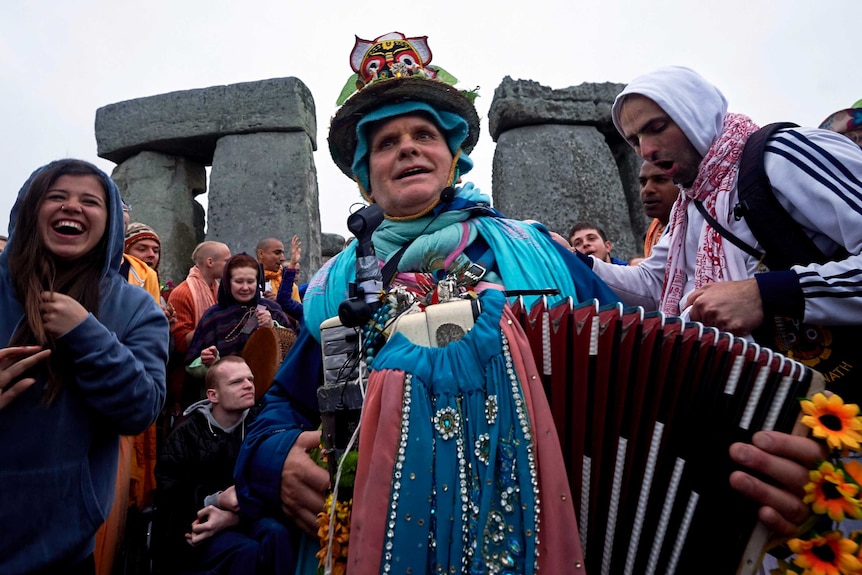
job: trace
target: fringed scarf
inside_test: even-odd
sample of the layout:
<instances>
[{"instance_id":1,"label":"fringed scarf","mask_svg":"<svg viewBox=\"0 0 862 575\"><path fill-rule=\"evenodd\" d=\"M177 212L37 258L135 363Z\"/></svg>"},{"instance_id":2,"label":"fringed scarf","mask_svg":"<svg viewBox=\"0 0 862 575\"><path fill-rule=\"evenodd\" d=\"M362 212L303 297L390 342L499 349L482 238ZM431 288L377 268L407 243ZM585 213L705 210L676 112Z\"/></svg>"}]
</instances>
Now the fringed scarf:
<instances>
[{"instance_id":1,"label":"fringed scarf","mask_svg":"<svg viewBox=\"0 0 862 575\"><path fill-rule=\"evenodd\" d=\"M674 206L669 222L671 238L661 299L660 309L667 314L680 315L680 303L686 282L686 256L685 247L688 222L687 209L692 199L702 202L709 214L720 222L730 213L729 204L732 188L736 185L739 163L744 146L749 137L759 127L746 116L730 113L725 116L722 130L702 161L698 175L691 187L683 190L679 200ZM701 232L694 267L694 282L695 288L714 282L741 279L729 268L721 235L707 223Z\"/></svg>"}]
</instances>

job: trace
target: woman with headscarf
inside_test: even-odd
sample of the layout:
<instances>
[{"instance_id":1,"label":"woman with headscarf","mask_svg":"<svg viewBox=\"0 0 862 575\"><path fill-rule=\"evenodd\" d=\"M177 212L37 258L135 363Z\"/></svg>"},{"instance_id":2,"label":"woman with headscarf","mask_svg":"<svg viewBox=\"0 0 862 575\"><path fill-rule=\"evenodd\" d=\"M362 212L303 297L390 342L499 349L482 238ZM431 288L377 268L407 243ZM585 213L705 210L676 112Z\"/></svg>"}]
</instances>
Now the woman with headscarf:
<instances>
[{"instance_id":1,"label":"woman with headscarf","mask_svg":"<svg viewBox=\"0 0 862 575\"><path fill-rule=\"evenodd\" d=\"M255 329L259 327L273 327L276 323L285 328L289 323L279 304L261 297L260 267L255 259L245 253L232 256L226 264L218 292L218 303L206 311L197 326L186 356L190 373L202 376L206 369L222 356L239 355Z\"/></svg>"},{"instance_id":2,"label":"woman with headscarf","mask_svg":"<svg viewBox=\"0 0 862 575\"><path fill-rule=\"evenodd\" d=\"M105 173L89 163L77 160L57 160L37 170L21 189L11 214L9 247L0 257L0 354L28 355L39 362L25 373L9 378L8 359L0 364L3 387L0 391L0 470L3 486L0 495L0 573L94 573L94 534L111 508L117 464L119 436L139 434L154 421L164 401L168 335L167 319L146 292L128 284L118 273L123 251L123 215L118 189Z\"/></svg>"}]
</instances>

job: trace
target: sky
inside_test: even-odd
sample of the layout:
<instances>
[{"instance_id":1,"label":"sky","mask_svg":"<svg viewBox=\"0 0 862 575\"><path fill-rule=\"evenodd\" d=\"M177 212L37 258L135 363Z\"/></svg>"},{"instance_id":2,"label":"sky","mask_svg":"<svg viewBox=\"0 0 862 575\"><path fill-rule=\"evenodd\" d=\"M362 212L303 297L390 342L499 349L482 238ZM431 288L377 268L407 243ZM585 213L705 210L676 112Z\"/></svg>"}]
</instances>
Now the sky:
<instances>
[{"instance_id":1,"label":"sky","mask_svg":"<svg viewBox=\"0 0 862 575\"><path fill-rule=\"evenodd\" d=\"M345 219L360 196L354 184L337 169L327 153L326 137L338 94L352 72L348 59L356 35L368 40L395 30L410 36L427 36L435 63L458 78L460 88L480 87L476 104L482 123L482 136L472 155L477 167L465 177L490 193L494 144L487 132L487 114L496 88L505 76L532 81L557 89L589 82L625 82L656 67L673 64L694 68L723 91L733 111L748 114L756 122L790 121L815 126L832 112L849 107L862 97L859 49L862 3L858 0L724 0L720 2L693 2L689 0L497 0L493 2L436 0L425 4L334 0L299 2L295 0L150 0L143 2L92 0L8 0L0 9L0 166L6 183L0 190L0 234L7 231L8 214L23 183L34 169L60 157L89 159L110 174L115 164L97 157L93 125L97 108L116 102L181 90L291 76L307 84L315 100L318 124L316 152L322 231L347 235Z\"/></svg>"}]
</instances>

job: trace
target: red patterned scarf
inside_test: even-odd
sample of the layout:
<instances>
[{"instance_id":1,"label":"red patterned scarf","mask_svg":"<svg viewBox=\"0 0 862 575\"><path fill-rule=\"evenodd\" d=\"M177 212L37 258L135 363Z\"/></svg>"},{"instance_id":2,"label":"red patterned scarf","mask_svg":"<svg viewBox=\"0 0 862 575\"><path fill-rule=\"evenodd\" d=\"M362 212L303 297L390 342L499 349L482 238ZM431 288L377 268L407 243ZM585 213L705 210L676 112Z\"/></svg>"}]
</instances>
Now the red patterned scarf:
<instances>
[{"instance_id":1,"label":"red patterned scarf","mask_svg":"<svg viewBox=\"0 0 862 575\"><path fill-rule=\"evenodd\" d=\"M729 214L728 202L736 182L740 159L745 144L749 137L759 127L746 116L729 112L725 117L722 130L701 163L698 175L691 187L683 190L680 200L674 207L669 224L671 237L660 307L663 312L673 315L681 314L680 303L686 283L686 258L685 247L688 223L687 208L692 199L702 202L710 215L720 222ZM708 283L728 280L726 259L722 236L707 223L700 235L694 267L694 284L696 289Z\"/></svg>"}]
</instances>

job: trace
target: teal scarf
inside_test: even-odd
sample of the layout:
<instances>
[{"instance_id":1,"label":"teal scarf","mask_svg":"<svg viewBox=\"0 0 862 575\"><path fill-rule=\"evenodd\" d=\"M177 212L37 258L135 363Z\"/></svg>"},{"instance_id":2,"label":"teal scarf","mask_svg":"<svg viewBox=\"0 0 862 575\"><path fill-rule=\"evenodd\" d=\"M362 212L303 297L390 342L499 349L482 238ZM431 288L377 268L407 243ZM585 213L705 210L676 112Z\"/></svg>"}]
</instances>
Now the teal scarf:
<instances>
[{"instance_id":1,"label":"teal scarf","mask_svg":"<svg viewBox=\"0 0 862 575\"><path fill-rule=\"evenodd\" d=\"M530 224L489 215L489 211L476 205L490 205L489 198L469 183L457 189L455 201L450 205L441 204L439 209L424 217L407 221L385 220L372 235L377 257L384 263L409 241L415 239L405 252L398 266L400 272L435 272L459 246L470 245L480 236L491 249L497 266L484 280L503 284L507 290L556 288L561 294L549 299L551 304L567 296L580 300L568 266L548 235ZM306 324L315 338L319 340L319 325L324 320L336 316L339 304L348 297L348 284L355 279L355 241L348 248L327 263L310 282L304 301ZM467 258L463 254L447 267L452 268ZM524 298L530 306L538 296Z\"/></svg>"}]
</instances>

